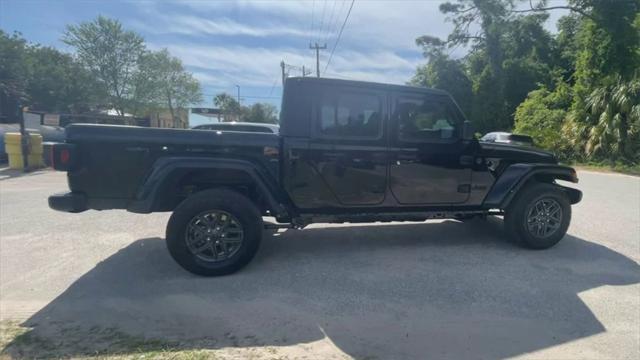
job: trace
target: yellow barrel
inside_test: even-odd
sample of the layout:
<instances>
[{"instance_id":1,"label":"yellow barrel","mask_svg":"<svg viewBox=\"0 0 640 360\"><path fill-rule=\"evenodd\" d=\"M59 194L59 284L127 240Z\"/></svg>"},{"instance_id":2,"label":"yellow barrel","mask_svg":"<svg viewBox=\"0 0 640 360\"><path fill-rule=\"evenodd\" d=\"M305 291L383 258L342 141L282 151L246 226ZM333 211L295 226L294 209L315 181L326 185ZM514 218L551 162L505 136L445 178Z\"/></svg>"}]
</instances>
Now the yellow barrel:
<instances>
[{"instance_id":1,"label":"yellow barrel","mask_svg":"<svg viewBox=\"0 0 640 360\"><path fill-rule=\"evenodd\" d=\"M22 154L21 135L20 133L5 133L5 152L7 153L9 162L9 167L13 169L21 169L24 167ZM28 157L29 167L32 168L43 167L43 153L42 136L39 134L30 134L30 149Z\"/></svg>"}]
</instances>

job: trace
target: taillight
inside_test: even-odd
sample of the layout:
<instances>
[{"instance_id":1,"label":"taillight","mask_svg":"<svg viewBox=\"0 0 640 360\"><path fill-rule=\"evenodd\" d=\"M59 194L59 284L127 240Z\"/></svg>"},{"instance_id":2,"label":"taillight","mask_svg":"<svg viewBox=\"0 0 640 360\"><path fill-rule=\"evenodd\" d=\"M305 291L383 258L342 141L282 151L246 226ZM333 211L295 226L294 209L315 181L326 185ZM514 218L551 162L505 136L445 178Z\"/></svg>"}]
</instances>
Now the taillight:
<instances>
[{"instance_id":1,"label":"taillight","mask_svg":"<svg viewBox=\"0 0 640 360\"><path fill-rule=\"evenodd\" d=\"M76 159L75 152L76 154L76 149L75 145L71 144L61 143L57 143L52 146L51 153L51 163L52 167L56 170L64 171L68 171L72 169L74 165Z\"/></svg>"},{"instance_id":2,"label":"taillight","mask_svg":"<svg viewBox=\"0 0 640 360\"><path fill-rule=\"evenodd\" d=\"M60 152L60 163L64 165L69 164L70 160L70 153L68 149L62 149Z\"/></svg>"}]
</instances>

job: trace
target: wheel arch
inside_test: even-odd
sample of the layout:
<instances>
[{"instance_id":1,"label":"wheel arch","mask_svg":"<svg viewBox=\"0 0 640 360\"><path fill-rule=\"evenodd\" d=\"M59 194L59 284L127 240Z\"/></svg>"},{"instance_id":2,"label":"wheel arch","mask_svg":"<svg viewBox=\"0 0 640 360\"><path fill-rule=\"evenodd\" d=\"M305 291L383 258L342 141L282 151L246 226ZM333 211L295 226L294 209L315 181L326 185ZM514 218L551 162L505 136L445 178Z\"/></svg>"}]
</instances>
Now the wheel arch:
<instances>
[{"instance_id":1,"label":"wheel arch","mask_svg":"<svg viewBox=\"0 0 640 360\"><path fill-rule=\"evenodd\" d=\"M275 179L265 170L247 160L228 158L176 157L166 157L156 161L142 183L138 188L135 199L128 207L128 211L139 213L148 213L158 211L171 211L185 198L198 192L215 188L228 188L244 195L251 200L263 211L268 211L275 216L282 217L287 215L286 202Z\"/></svg>"},{"instance_id":2,"label":"wheel arch","mask_svg":"<svg viewBox=\"0 0 640 360\"><path fill-rule=\"evenodd\" d=\"M505 209L521 189L534 182L539 183L548 183L554 185L560 190L566 193L572 204L578 203L582 197L582 192L576 189L560 185L555 183L556 180L562 180L574 183L578 183L578 178L575 169L567 166L552 164L527 164L517 163L509 166L505 169L496 181L488 193L483 202L484 208L496 208Z\"/></svg>"}]
</instances>

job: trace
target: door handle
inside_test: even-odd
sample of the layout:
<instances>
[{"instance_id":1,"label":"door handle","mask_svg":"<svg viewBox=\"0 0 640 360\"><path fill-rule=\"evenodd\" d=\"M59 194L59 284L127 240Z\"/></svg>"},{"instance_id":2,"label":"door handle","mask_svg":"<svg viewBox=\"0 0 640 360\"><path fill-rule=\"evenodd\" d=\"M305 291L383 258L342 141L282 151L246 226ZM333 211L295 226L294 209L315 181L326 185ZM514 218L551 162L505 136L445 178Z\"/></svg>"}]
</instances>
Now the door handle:
<instances>
[{"instance_id":1,"label":"door handle","mask_svg":"<svg viewBox=\"0 0 640 360\"><path fill-rule=\"evenodd\" d=\"M299 153L292 149L289 149L289 160L293 161L294 160L298 160L300 157Z\"/></svg>"},{"instance_id":2,"label":"door handle","mask_svg":"<svg viewBox=\"0 0 640 360\"><path fill-rule=\"evenodd\" d=\"M128 147L124 150L131 152L145 152L143 153L149 152L149 148L141 147Z\"/></svg>"},{"instance_id":3,"label":"door handle","mask_svg":"<svg viewBox=\"0 0 640 360\"><path fill-rule=\"evenodd\" d=\"M460 165L473 165L474 163L474 156L468 155L462 155L460 158Z\"/></svg>"},{"instance_id":4,"label":"door handle","mask_svg":"<svg viewBox=\"0 0 640 360\"><path fill-rule=\"evenodd\" d=\"M344 156L344 153L336 152L327 152L323 154L325 155L324 156L336 158L336 157L340 157Z\"/></svg>"}]
</instances>

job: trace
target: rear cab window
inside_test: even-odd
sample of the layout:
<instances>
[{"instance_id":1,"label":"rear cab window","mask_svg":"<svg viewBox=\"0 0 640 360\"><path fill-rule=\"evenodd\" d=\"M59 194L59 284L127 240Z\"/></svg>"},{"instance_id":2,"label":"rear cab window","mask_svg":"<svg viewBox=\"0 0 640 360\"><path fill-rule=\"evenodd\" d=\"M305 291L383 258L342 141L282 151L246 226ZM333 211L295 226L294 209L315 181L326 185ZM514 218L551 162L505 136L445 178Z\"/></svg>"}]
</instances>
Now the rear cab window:
<instances>
[{"instance_id":1,"label":"rear cab window","mask_svg":"<svg viewBox=\"0 0 640 360\"><path fill-rule=\"evenodd\" d=\"M379 92L356 89L336 89L332 92L328 89L315 99L314 111L315 129L316 137L323 138L358 139L378 139L382 137L383 113L383 97Z\"/></svg>"}]
</instances>

